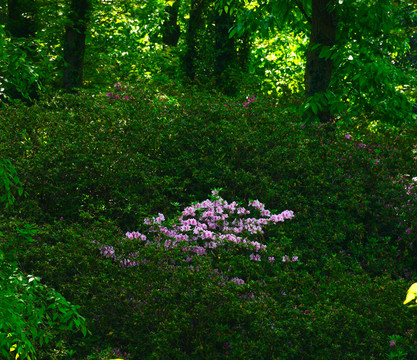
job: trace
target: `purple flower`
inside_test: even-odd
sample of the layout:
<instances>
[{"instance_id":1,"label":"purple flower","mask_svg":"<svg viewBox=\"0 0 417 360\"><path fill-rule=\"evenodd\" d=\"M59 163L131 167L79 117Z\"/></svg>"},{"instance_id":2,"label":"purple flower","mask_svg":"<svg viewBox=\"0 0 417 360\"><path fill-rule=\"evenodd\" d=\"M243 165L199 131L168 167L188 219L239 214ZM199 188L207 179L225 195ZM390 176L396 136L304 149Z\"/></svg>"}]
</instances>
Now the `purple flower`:
<instances>
[{"instance_id":1,"label":"purple flower","mask_svg":"<svg viewBox=\"0 0 417 360\"><path fill-rule=\"evenodd\" d=\"M346 134L345 137L346 139L350 140L352 138L350 134Z\"/></svg>"},{"instance_id":2,"label":"purple flower","mask_svg":"<svg viewBox=\"0 0 417 360\"><path fill-rule=\"evenodd\" d=\"M227 251L235 247L240 247L243 252L250 253L249 260L260 262L261 258L260 252L264 252L271 263L275 262L275 257L267 255L267 246L253 239L251 235L263 234L263 227L278 223L294 217L293 211L287 210L277 215L272 215L258 199L248 203L251 210L239 206L237 202L228 203L219 196L218 190L213 190L213 198L192 205L184 209L175 222L165 222L165 217L161 213L156 217L144 219L144 223L148 226L148 237L136 231L126 232L125 237L131 240L138 239L144 241L143 246L146 247L153 244L162 249L168 251L179 247L184 252L185 262L190 262L193 254L201 256L220 255L216 249L221 248ZM139 262L134 260L141 256L139 251L129 254L127 258L116 256L113 247L101 245L100 251L102 256L111 258L122 267L138 266ZM283 262L298 261L298 256L289 257L286 254L283 258ZM234 277L233 281L241 285L243 280ZM149 263L149 260L140 260L144 263ZM252 211L256 215L251 215Z\"/></svg>"},{"instance_id":3,"label":"purple flower","mask_svg":"<svg viewBox=\"0 0 417 360\"><path fill-rule=\"evenodd\" d=\"M231 279L231 281L237 283L235 284L241 285L245 283L246 282L242 279L235 277Z\"/></svg>"},{"instance_id":4,"label":"purple flower","mask_svg":"<svg viewBox=\"0 0 417 360\"><path fill-rule=\"evenodd\" d=\"M113 247L112 246L108 246L102 245L102 246L100 250L101 254L105 257L114 257L115 253L115 251Z\"/></svg>"}]
</instances>

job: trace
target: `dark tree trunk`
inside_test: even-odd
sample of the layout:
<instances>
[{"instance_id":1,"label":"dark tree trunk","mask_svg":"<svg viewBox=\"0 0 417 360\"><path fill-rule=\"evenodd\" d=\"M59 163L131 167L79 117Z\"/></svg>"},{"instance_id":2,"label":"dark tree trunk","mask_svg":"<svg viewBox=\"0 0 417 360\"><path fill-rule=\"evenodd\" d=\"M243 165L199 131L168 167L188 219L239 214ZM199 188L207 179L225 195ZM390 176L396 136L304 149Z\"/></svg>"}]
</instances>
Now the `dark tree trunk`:
<instances>
[{"instance_id":1,"label":"dark tree trunk","mask_svg":"<svg viewBox=\"0 0 417 360\"><path fill-rule=\"evenodd\" d=\"M189 79L194 80L196 72L195 71L195 62L197 55L197 32L202 23L202 17L203 11L206 5L206 0L191 0L191 5L190 14L186 36L186 45L187 49L183 59L183 63L185 70L185 74Z\"/></svg>"},{"instance_id":2,"label":"dark tree trunk","mask_svg":"<svg viewBox=\"0 0 417 360\"><path fill-rule=\"evenodd\" d=\"M249 58L251 50L251 40L248 32L245 32L241 37L237 39L237 59L239 66L242 71L246 73L248 71L249 65Z\"/></svg>"},{"instance_id":3,"label":"dark tree trunk","mask_svg":"<svg viewBox=\"0 0 417 360\"><path fill-rule=\"evenodd\" d=\"M216 57L214 70L216 78L216 86L229 95L233 94L236 90L237 85L233 80L233 66L236 67L237 63L237 53L234 39L229 37L229 30L233 25L234 19L229 13L222 12L222 14L217 14L215 18L215 55Z\"/></svg>"},{"instance_id":4,"label":"dark tree trunk","mask_svg":"<svg viewBox=\"0 0 417 360\"><path fill-rule=\"evenodd\" d=\"M166 11L170 17L162 24L162 32L163 40L162 38L163 43L169 46L177 46L179 41L180 33L180 26L177 24L178 16L181 0L176 0L172 6L167 6Z\"/></svg>"},{"instance_id":5,"label":"dark tree trunk","mask_svg":"<svg viewBox=\"0 0 417 360\"><path fill-rule=\"evenodd\" d=\"M35 18L36 12L36 5L34 0L8 0L8 18L7 25L6 29L10 32L11 36L17 38L28 38L35 35L36 29L36 22Z\"/></svg>"},{"instance_id":6,"label":"dark tree trunk","mask_svg":"<svg viewBox=\"0 0 417 360\"><path fill-rule=\"evenodd\" d=\"M74 91L74 89L82 87L83 79L83 67L85 48L86 31L89 13L91 5L90 0L71 0L69 20L69 24L65 27L64 44L64 54L63 89L70 92Z\"/></svg>"},{"instance_id":7,"label":"dark tree trunk","mask_svg":"<svg viewBox=\"0 0 417 360\"><path fill-rule=\"evenodd\" d=\"M312 0L312 15L311 19L312 23L310 38L309 50L307 56L305 75L305 89L307 98L319 93L325 95L330 83L332 72L333 64L331 59L326 59L319 56L321 49L325 46L331 47L335 44L337 24L336 17L336 13L332 6L336 0ZM326 101L322 108L317 115L322 123L329 121L331 116L327 102ZM316 49L312 49L315 45L321 45Z\"/></svg>"}]
</instances>

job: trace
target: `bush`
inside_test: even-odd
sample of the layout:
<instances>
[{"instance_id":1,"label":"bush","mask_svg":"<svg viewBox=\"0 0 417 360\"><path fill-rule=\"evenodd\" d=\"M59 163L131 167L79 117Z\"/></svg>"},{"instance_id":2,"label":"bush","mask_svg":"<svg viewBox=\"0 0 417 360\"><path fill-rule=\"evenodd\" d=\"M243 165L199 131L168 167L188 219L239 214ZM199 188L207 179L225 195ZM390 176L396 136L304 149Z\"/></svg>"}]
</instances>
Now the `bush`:
<instances>
[{"instance_id":1,"label":"bush","mask_svg":"<svg viewBox=\"0 0 417 360\"><path fill-rule=\"evenodd\" d=\"M40 283L40 278L24 274L14 266L9 264L6 255L0 250L0 273L1 277L0 288L0 351L3 358L34 358L45 349L62 341L61 337L79 330L86 336L85 319L78 314L76 306L70 304L57 292ZM73 355L74 351L69 351L68 355Z\"/></svg>"},{"instance_id":2,"label":"bush","mask_svg":"<svg viewBox=\"0 0 417 360\"><path fill-rule=\"evenodd\" d=\"M415 187L411 186L415 166L412 129L379 129L370 133L365 120L352 130L339 123L330 130L319 124L304 126L290 113L291 99L280 100L251 94L233 99L207 92L183 93L167 86L163 91L141 83L136 88L117 83L102 93L81 92L77 95L57 95L29 108L5 106L2 111L5 121L0 124L0 157L14 159L14 165L29 196L17 198L14 206L4 211L0 229L16 251L20 269L26 274L35 274L79 308L92 335L86 338L73 334L66 339L79 356L94 356L110 349L120 349L135 358L179 357L308 359L313 358L380 358L403 351L413 358L415 345L411 318L407 308L398 305L399 295L415 274L414 224L417 220ZM223 187L222 195L244 205L251 199L262 199L269 209L293 209L297 217L283 226L271 226L253 240L267 246L268 253L231 245L222 249L205 248L201 238L191 245L191 262L180 248L165 249L166 235L159 238L158 224L151 224L157 232L148 234L149 226L140 220L152 214L164 213L171 220L166 227L174 230L181 216L177 209L198 203L212 188ZM31 233L35 241L29 244L19 241ZM114 249L115 257L105 258L101 253ZM136 230L150 241L148 247L136 234ZM211 256L197 256L199 246ZM126 259L137 266L122 267ZM263 261L274 256L275 262ZM253 261L260 254L262 262Z\"/></svg>"}]
</instances>

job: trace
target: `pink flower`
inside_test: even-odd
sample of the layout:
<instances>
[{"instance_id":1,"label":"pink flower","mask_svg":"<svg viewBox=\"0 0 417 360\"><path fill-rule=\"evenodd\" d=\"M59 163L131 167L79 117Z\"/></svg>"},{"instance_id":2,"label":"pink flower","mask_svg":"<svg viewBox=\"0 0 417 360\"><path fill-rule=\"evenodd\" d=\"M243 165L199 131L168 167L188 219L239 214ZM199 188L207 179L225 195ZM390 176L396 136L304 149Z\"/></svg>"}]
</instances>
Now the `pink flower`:
<instances>
[{"instance_id":1,"label":"pink flower","mask_svg":"<svg viewBox=\"0 0 417 360\"><path fill-rule=\"evenodd\" d=\"M249 206L252 206L262 211L265 209L264 204L263 204L257 200L252 201L254 202L249 202Z\"/></svg>"},{"instance_id":2,"label":"pink flower","mask_svg":"<svg viewBox=\"0 0 417 360\"><path fill-rule=\"evenodd\" d=\"M115 253L114 247L110 246L103 245L100 250L101 254L105 257L114 257Z\"/></svg>"},{"instance_id":3,"label":"pink flower","mask_svg":"<svg viewBox=\"0 0 417 360\"><path fill-rule=\"evenodd\" d=\"M290 261L289 257L286 255L282 257L282 262L286 262Z\"/></svg>"},{"instance_id":4,"label":"pink flower","mask_svg":"<svg viewBox=\"0 0 417 360\"><path fill-rule=\"evenodd\" d=\"M275 260L275 258L273 257L268 257L268 260L273 263Z\"/></svg>"},{"instance_id":5,"label":"pink flower","mask_svg":"<svg viewBox=\"0 0 417 360\"><path fill-rule=\"evenodd\" d=\"M188 225L183 225L180 227L180 231L185 232L190 231L191 229L190 225L186 224Z\"/></svg>"},{"instance_id":6,"label":"pink flower","mask_svg":"<svg viewBox=\"0 0 417 360\"><path fill-rule=\"evenodd\" d=\"M350 140L352 138L350 134L346 134L345 137L346 139Z\"/></svg>"},{"instance_id":7,"label":"pink flower","mask_svg":"<svg viewBox=\"0 0 417 360\"><path fill-rule=\"evenodd\" d=\"M270 215L272 216L268 219L271 221L275 224L278 222L283 222L284 220L284 218L282 214L277 214L279 215Z\"/></svg>"},{"instance_id":8,"label":"pink flower","mask_svg":"<svg viewBox=\"0 0 417 360\"><path fill-rule=\"evenodd\" d=\"M201 237L203 239L214 239L215 237L213 232L207 230L202 232Z\"/></svg>"},{"instance_id":9,"label":"pink flower","mask_svg":"<svg viewBox=\"0 0 417 360\"><path fill-rule=\"evenodd\" d=\"M242 279L235 277L231 279L231 281L237 283L235 284L241 285L245 283L246 282Z\"/></svg>"},{"instance_id":10,"label":"pink flower","mask_svg":"<svg viewBox=\"0 0 417 360\"><path fill-rule=\"evenodd\" d=\"M255 261L261 261L261 258L259 254L256 254L256 255L252 253L250 256L250 260Z\"/></svg>"},{"instance_id":11,"label":"pink flower","mask_svg":"<svg viewBox=\"0 0 417 360\"><path fill-rule=\"evenodd\" d=\"M292 259L293 262L297 262L298 260L298 256L293 256Z\"/></svg>"},{"instance_id":12,"label":"pink flower","mask_svg":"<svg viewBox=\"0 0 417 360\"><path fill-rule=\"evenodd\" d=\"M205 255L206 253L206 252L205 248L204 248L200 246L195 246L193 250L197 255Z\"/></svg>"},{"instance_id":13,"label":"pink flower","mask_svg":"<svg viewBox=\"0 0 417 360\"><path fill-rule=\"evenodd\" d=\"M270 216L270 211L265 209L264 209L261 214L263 216Z\"/></svg>"},{"instance_id":14,"label":"pink flower","mask_svg":"<svg viewBox=\"0 0 417 360\"><path fill-rule=\"evenodd\" d=\"M280 214L285 218L283 219L290 219L294 217L294 212L290 210L285 210L285 211Z\"/></svg>"},{"instance_id":15,"label":"pink flower","mask_svg":"<svg viewBox=\"0 0 417 360\"><path fill-rule=\"evenodd\" d=\"M165 218L163 214L159 213L157 218L154 218L153 220L154 224L161 224L165 219Z\"/></svg>"},{"instance_id":16,"label":"pink flower","mask_svg":"<svg viewBox=\"0 0 417 360\"><path fill-rule=\"evenodd\" d=\"M212 241L213 242L210 242L207 244L208 248L213 249L217 248L217 244L216 243Z\"/></svg>"}]
</instances>

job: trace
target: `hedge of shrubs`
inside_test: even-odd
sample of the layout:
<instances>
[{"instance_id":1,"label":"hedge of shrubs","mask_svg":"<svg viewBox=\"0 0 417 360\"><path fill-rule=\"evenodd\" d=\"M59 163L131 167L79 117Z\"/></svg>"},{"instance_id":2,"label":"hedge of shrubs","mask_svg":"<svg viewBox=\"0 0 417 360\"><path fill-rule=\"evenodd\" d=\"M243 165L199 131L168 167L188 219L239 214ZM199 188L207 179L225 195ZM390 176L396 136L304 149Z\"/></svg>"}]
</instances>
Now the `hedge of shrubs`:
<instances>
[{"instance_id":1,"label":"hedge of shrubs","mask_svg":"<svg viewBox=\"0 0 417 360\"><path fill-rule=\"evenodd\" d=\"M408 128L368 130L365 119L355 119L355 126L339 124L330 130L319 124L303 124L291 111L290 102L254 94L234 99L201 91L182 93L175 89L156 90L139 83L133 88L117 82L112 90L101 93L82 92L77 95L56 95L30 107L9 105L1 109L0 158L11 159L24 189L23 197L12 187L16 202L1 213L0 226L3 248L12 245L17 266L24 274L34 274L78 308L77 315L86 319L87 336L71 331L48 347L36 342L38 358L71 358L71 350L79 359L198 358L354 359L411 358L416 357L413 313L403 305L404 295L415 276L416 193L413 130ZM241 233L224 224L222 202L254 211L251 226L271 225L261 231L250 226L242 230L241 243L223 247L227 235ZM215 217L213 229L181 229L189 213L194 206L219 201L211 210ZM283 222L270 220L287 210L294 213ZM204 203L213 189L222 188L218 195ZM234 213L236 226L245 214ZM28 329L36 327L28 318Z\"/></svg>"}]
</instances>

